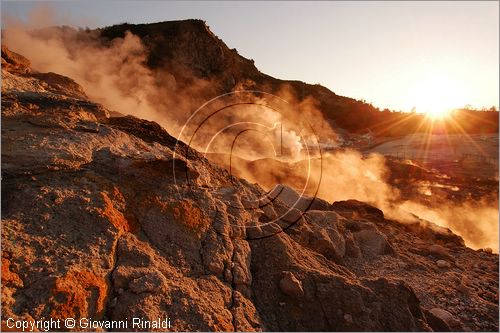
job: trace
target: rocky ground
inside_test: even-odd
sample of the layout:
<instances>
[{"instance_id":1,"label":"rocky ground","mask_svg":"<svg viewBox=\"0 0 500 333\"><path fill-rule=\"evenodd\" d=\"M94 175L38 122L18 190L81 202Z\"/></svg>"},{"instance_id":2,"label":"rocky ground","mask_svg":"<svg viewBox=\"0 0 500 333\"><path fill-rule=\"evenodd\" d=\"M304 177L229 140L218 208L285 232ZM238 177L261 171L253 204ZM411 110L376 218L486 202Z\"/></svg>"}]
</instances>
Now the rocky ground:
<instances>
[{"instance_id":1,"label":"rocky ground","mask_svg":"<svg viewBox=\"0 0 500 333\"><path fill-rule=\"evenodd\" d=\"M330 203L317 199L300 198L290 188L280 187L267 195L260 187L231 176L173 138L157 124L132 117L111 117L106 109L88 99L80 87L71 79L52 73L33 73L26 59L2 48L2 330L7 329L5 320L9 317L31 321L47 318L86 318L114 320L136 317L151 319L170 317L172 330L277 331L448 331L498 331L498 255L466 248L462 239L449 231L421 221L413 224L403 224L385 218L383 212L362 202L350 201Z\"/></svg>"}]
</instances>

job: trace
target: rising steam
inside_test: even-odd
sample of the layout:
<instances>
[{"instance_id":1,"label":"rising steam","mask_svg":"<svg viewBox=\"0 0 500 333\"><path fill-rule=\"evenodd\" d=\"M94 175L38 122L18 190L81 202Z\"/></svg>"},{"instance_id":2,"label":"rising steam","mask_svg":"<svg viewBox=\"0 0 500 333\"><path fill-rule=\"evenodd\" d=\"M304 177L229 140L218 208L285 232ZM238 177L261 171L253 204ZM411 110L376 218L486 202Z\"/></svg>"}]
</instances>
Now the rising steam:
<instances>
[{"instance_id":1,"label":"rising steam","mask_svg":"<svg viewBox=\"0 0 500 333\"><path fill-rule=\"evenodd\" d=\"M228 154L227 147L231 146L236 127L224 128L237 122L256 123L254 131L248 131L235 146L234 154L243 160L233 160L240 175L269 189L276 183L286 183L297 188L307 186L308 191L320 182L318 170L322 170L318 196L329 201L353 199L369 202L384 210L387 216L404 221L406 217L400 212L410 212L452 230L463 237L468 245L474 248L491 247L498 252L498 212L497 203L484 201L463 203L443 202L436 208L426 206L415 200L403 200L396 189L386 182L389 172L381 155L362 156L359 152L349 150L324 155L321 166L316 152L312 158L306 152L314 133L320 137L320 141L335 144L337 135L327 123L311 98L298 100L291 88L284 86L277 95L291 103L279 106L279 111L258 104L264 104L262 96L254 96L256 105L236 107L231 112L212 118L193 140L193 146L208 154L210 159L228 164L213 152ZM178 136L189 117L213 93L210 80L195 79L189 88L180 88L168 68L153 70L145 65L148 54L140 39L129 32L104 47L96 32L85 32L69 28L52 28L32 32L18 22L11 22L4 32L4 42L10 49L27 57L35 70L43 72L51 71L70 77L80 84L91 99L101 103L111 110L158 122L174 136ZM310 131L307 126L296 126L305 119L314 124L314 131ZM252 160L266 157L271 159L263 164ZM185 132L191 134L195 132L193 127ZM285 154L281 149L277 150L278 145L285 147ZM183 134L181 139L186 140L190 135ZM283 127L278 133L276 123ZM295 162L292 170L287 163ZM220 136L214 139L214 134L219 132Z\"/></svg>"}]
</instances>

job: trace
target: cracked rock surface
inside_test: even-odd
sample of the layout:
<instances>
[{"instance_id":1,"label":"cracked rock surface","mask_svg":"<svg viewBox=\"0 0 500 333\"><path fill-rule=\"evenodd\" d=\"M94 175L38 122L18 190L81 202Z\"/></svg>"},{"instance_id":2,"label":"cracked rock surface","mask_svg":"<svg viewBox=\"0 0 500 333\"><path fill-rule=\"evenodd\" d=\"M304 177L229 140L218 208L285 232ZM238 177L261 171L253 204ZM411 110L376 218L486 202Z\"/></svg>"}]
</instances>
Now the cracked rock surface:
<instances>
[{"instance_id":1,"label":"cracked rock surface","mask_svg":"<svg viewBox=\"0 0 500 333\"><path fill-rule=\"evenodd\" d=\"M296 209L274 222L268 222L289 209L290 199L298 195L288 188L262 207L247 209L245 204L266 196L262 188L231 176L228 172L211 164L194 151L179 143L157 124L129 116L110 119L107 109L89 100L74 80L52 73L33 73L26 59L2 48L2 328L7 318L30 320L71 317L115 320L136 317L153 320L169 316L173 330L186 331L351 331L498 330L498 255L465 248L462 240L448 230L439 230L426 224L406 225L386 219L380 210L357 201L330 203L322 202L306 213Z\"/></svg>"}]
</instances>

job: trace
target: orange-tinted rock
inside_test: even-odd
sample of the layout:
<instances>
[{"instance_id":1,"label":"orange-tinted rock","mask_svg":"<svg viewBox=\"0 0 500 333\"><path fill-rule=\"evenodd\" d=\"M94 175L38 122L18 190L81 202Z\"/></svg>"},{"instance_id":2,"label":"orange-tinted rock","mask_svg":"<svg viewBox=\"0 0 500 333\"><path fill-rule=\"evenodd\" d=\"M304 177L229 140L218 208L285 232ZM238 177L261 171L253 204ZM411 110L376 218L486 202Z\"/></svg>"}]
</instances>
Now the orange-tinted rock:
<instances>
[{"instance_id":1,"label":"orange-tinted rock","mask_svg":"<svg viewBox=\"0 0 500 333\"><path fill-rule=\"evenodd\" d=\"M176 221L179 221L188 228L193 230L196 232L200 232L207 227L209 222L207 218L199 208L190 200L182 200L177 204L172 207L173 216Z\"/></svg>"},{"instance_id":2,"label":"orange-tinted rock","mask_svg":"<svg viewBox=\"0 0 500 333\"><path fill-rule=\"evenodd\" d=\"M55 280L55 285L52 290L55 302L50 315L53 318L77 318L86 317L101 318L104 312L108 289L108 283L103 276L98 276L92 272L85 270L79 271L70 271L64 276Z\"/></svg>"},{"instance_id":3,"label":"orange-tinted rock","mask_svg":"<svg viewBox=\"0 0 500 333\"><path fill-rule=\"evenodd\" d=\"M18 274L10 270L10 260L2 256L1 261L1 274L2 286L11 285L18 287L22 287L23 283Z\"/></svg>"},{"instance_id":4,"label":"orange-tinted rock","mask_svg":"<svg viewBox=\"0 0 500 333\"><path fill-rule=\"evenodd\" d=\"M102 210L102 214L121 232L132 232L134 233L138 231L139 227L137 224L137 222L132 219L127 219L122 212L115 208L113 202L105 191L100 193L104 202L104 207ZM113 195L119 195L121 200L123 200L121 193L115 187Z\"/></svg>"}]
</instances>

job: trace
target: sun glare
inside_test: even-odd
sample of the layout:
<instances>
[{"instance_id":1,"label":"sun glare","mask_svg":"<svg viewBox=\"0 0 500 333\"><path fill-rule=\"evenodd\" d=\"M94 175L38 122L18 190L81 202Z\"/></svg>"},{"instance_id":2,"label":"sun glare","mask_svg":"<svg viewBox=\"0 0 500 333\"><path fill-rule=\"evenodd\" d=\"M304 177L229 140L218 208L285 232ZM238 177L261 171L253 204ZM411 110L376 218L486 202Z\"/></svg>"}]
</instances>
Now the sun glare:
<instances>
[{"instance_id":1,"label":"sun glare","mask_svg":"<svg viewBox=\"0 0 500 333\"><path fill-rule=\"evenodd\" d=\"M427 111L426 110L425 115L432 120L437 120L446 118L449 115L450 111L451 110L445 109L431 109Z\"/></svg>"},{"instance_id":2,"label":"sun glare","mask_svg":"<svg viewBox=\"0 0 500 333\"><path fill-rule=\"evenodd\" d=\"M449 115L451 110L465 105L463 90L459 83L444 76L432 76L428 77L422 78L414 84L408 97L409 100L415 108L416 112L425 114L429 118L432 120L437 120L445 118Z\"/></svg>"}]
</instances>

